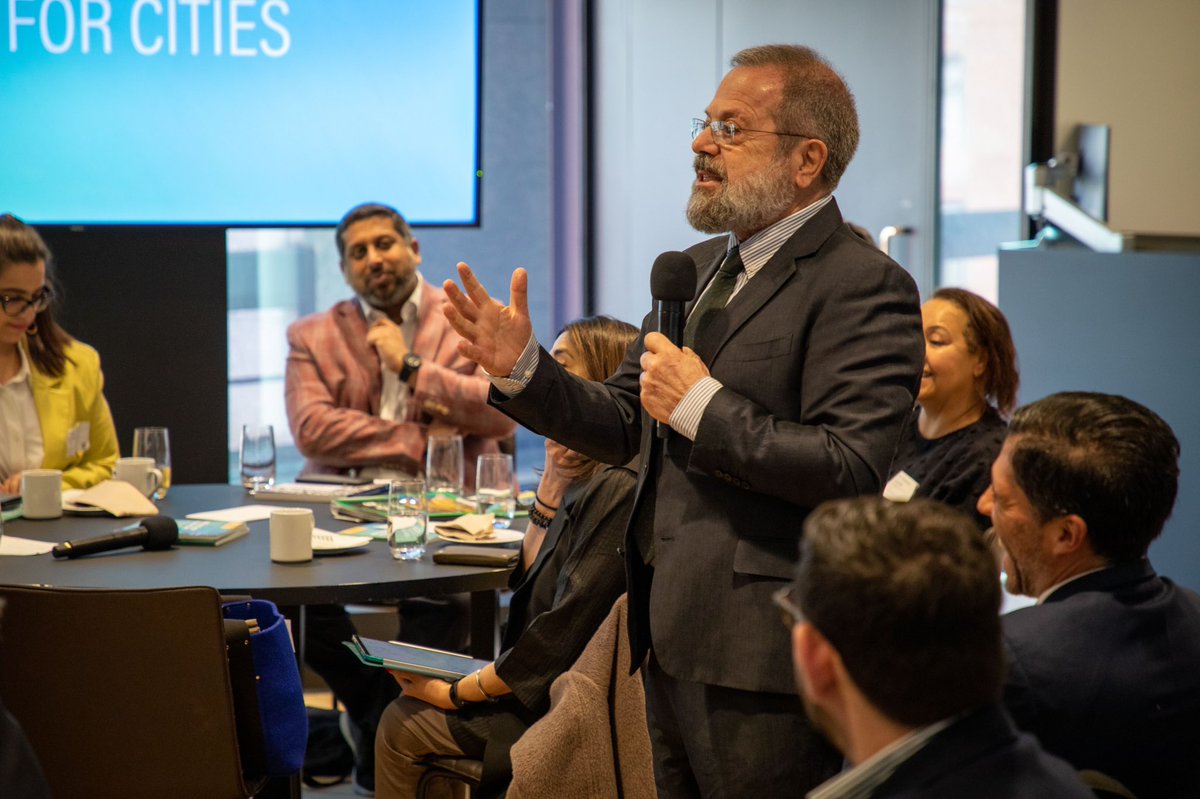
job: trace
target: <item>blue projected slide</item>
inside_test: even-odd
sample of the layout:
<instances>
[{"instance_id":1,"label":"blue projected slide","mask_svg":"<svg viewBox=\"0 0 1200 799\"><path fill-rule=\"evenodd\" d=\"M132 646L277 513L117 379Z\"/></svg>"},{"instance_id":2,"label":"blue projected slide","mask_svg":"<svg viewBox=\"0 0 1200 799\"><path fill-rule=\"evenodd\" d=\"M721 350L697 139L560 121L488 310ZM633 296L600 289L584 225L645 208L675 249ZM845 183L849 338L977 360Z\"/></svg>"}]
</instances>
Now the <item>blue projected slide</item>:
<instances>
[{"instance_id":1,"label":"blue projected slide","mask_svg":"<svg viewBox=\"0 0 1200 799\"><path fill-rule=\"evenodd\" d=\"M477 223L479 0L0 0L0 211L11 211L32 223L299 224L330 224L358 201L377 200L396 204L413 223L473 224Z\"/></svg>"}]
</instances>

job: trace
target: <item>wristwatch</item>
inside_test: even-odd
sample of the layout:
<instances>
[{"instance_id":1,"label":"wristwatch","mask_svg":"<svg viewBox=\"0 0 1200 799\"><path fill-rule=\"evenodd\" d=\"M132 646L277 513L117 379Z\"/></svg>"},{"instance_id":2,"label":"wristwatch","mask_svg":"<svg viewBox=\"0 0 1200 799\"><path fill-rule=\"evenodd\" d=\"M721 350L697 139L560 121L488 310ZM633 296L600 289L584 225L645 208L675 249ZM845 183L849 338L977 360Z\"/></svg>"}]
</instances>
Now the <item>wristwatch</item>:
<instances>
[{"instance_id":1,"label":"wristwatch","mask_svg":"<svg viewBox=\"0 0 1200 799\"><path fill-rule=\"evenodd\" d=\"M422 364L422 357L412 352L408 352L403 359L403 365L398 375L400 382L408 382L416 373Z\"/></svg>"}]
</instances>

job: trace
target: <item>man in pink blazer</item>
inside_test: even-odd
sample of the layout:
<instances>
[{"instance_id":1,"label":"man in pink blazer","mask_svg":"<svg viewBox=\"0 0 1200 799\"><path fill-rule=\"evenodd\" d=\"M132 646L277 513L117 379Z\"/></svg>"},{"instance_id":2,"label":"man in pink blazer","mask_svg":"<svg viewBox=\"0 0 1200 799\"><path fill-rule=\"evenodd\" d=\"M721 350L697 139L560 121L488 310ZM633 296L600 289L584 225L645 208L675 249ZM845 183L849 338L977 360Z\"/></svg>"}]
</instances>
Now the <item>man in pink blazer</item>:
<instances>
[{"instance_id":1,"label":"man in pink blazer","mask_svg":"<svg viewBox=\"0 0 1200 799\"><path fill-rule=\"evenodd\" d=\"M300 452L308 459L306 470L345 473L352 469L370 475L421 474L429 430L447 427L464 436L465 478L472 483L475 459L480 453L497 451L496 440L512 434L516 424L486 403L489 384L476 365L457 353L458 337L440 311L445 292L421 278L419 246L404 218L394 209L378 204L360 204L341 220L336 233L344 277L358 297L335 304L330 310L305 317L290 326L285 396L290 427Z\"/></svg>"},{"instance_id":2,"label":"man in pink blazer","mask_svg":"<svg viewBox=\"0 0 1200 799\"><path fill-rule=\"evenodd\" d=\"M358 474L374 477L422 474L428 434L435 430L460 433L464 439L464 478L472 488L477 455L498 450L497 439L512 435L516 423L486 403L490 384L477 365L457 353L458 338L441 311L445 292L421 278L419 245L403 217L395 209L379 204L362 204L350 210L337 226L336 237L344 279L357 296L295 322L288 330L289 348L285 392L289 425L308 471ZM362 795L373 794L373 743L380 713L396 694L396 683L382 670L362 666L340 643L355 631L342 606L319 606L306 609L305 660L322 676L347 709L356 756L354 787ZM462 646L467 623L463 609L450 600L413 599L401 602L402 640L448 649Z\"/></svg>"}]
</instances>

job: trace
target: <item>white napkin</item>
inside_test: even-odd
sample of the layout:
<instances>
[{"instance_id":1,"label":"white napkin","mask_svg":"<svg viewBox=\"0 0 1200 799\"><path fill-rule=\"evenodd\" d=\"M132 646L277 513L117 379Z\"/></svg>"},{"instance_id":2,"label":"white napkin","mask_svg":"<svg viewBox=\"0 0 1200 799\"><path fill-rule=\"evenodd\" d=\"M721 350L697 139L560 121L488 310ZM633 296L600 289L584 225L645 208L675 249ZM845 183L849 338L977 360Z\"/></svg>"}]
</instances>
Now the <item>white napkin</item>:
<instances>
[{"instance_id":1,"label":"white napkin","mask_svg":"<svg viewBox=\"0 0 1200 799\"><path fill-rule=\"evenodd\" d=\"M53 549L54 544L5 534L0 539L0 556L25 556L45 554Z\"/></svg>"},{"instance_id":2,"label":"white napkin","mask_svg":"<svg viewBox=\"0 0 1200 799\"><path fill-rule=\"evenodd\" d=\"M445 522L435 525L435 530L439 536L451 540L468 542L486 540L494 537L494 514L465 514L452 521Z\"/></svg>"}]
</instances>

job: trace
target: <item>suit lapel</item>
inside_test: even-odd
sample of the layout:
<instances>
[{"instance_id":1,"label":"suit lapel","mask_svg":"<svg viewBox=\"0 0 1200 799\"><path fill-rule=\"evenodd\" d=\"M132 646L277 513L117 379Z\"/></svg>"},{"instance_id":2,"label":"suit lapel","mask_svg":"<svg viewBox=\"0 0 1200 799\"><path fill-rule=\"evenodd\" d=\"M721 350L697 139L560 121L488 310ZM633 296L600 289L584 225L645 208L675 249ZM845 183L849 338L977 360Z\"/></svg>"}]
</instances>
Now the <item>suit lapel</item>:
<instances>
[{"instance_id":1,"label":"suit lapel","mask_svg":"<svg viewBox=\"0 0 1200 799\"><path fill-rule=\"evenodd\" d=\"M815 254L843 222L835 199L831 201L787 240L771 258L730 301L723 313L697 335L695 350L705 363L710 365L732 336L752 317L795 275L805 259ZM709 281L719 264L719 260L707 269L704 285Z\"/></svg>"},{"instance_id":2,"label":"suit lapel","mask_svg":"<svg viewBox=\"0 0 1200 799\"><path fill-rule=\"evenodd\" d=\"M34 364L23 341L21 345L29 364L30 384L43 441L43 463L47 464L66 457L65 433L72 423L68 400L63 389L64 376L51 376L40 372Z\"/></svg>"},{"instance_id":3,"label":"suit lapel","mask_svg":"<svg viewBox=\"0 0 1200 799\"><path fill-rule=\"evenodd\" d=\"M354 362L367 372L369 379L369 388L366 402L371 415L378 416L382 389L382 376L378 353L367 342L368 326L358 299L340 302L335 309L335 320L341 344L347 347Z\"/></svg>"}]
</instances>

